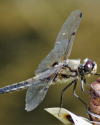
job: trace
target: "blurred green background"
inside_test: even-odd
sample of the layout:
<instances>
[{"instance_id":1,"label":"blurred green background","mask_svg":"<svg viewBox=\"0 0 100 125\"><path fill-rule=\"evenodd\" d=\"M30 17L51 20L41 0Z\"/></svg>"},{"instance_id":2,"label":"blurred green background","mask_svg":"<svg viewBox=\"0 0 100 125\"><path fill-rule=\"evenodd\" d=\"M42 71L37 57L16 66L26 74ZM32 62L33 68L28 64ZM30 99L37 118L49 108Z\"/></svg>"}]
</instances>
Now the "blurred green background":
<instances>
[{"instance_id":1,"label":"blurred green background","mask_svg":"<svg viewBox=\"0 0 100 125\"><path fill-rule=\"evenodd\" d=\"M34 76L34 72L37 68L42 59L49 53L54 46L55 41L61 27L71 13L73 11L78 9L83 12L83 17L75 38L75 40L71 54L69 59L81 59L83 64L83 60L87 57L97 62L98 66L98 73L100 73L100 55L99 57L100 49L100 0L89 0L85 1L75 0L4 0L0 0L0 87L2 87L16 83L30 78ZM30 112L25 112L25 98L27 90L17 91L17 92L0 95L0 124L37 124L41 123L44 124L57 124L62 123L46 112L43 108L55 107L59 107L60 99L60 95L62 90L67 84L59 84L57 85L52 85L49 90L43 102L34 110ZM63 99L63 107L77 114L82 116L87 117L86 112L85 106L73 95L73 85L65 93ZM81 98L88 104L89 95L81 92L80 80L76 90L77 95ZM87 79L89 84L93 82L97 79L97 75Z\"/></svg>"}]
</instances>

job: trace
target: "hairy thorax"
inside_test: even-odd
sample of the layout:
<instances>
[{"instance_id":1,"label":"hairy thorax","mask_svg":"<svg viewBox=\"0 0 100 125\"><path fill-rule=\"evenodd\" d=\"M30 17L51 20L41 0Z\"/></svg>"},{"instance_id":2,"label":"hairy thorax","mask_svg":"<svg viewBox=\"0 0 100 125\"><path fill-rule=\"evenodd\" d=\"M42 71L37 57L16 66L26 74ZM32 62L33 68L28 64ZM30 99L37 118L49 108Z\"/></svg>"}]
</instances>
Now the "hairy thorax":
<instances>
[{"instance_id":1,"label":"hairy thorax","mask_svg":"<svg viewBox=\"0 0 100 125\"><path fill-rule=\"evenodd\" d=\"M69 59L65 62L67 63L65 67L64 65L55 79L55 82L54 80L53 84L58 83L64 83L73 81L74 79L78 79L79 77L79 75L78 68L80 64L80 60L79 59L77 60L69 60Z\"/></svg>"}]
</instances>

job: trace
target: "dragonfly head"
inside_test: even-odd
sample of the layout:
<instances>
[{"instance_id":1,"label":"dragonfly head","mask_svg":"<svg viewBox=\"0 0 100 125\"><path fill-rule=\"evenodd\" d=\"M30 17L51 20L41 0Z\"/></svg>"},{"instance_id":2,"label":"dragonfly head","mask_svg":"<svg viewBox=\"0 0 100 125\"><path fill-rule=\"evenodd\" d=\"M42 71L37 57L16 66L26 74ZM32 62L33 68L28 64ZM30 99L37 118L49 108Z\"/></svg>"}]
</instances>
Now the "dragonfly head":
<instances>
[{"instance_id":1,"label":"dragonfly head","mask_svg":"<svg viewBox=\"0 0 100 125\"><path fill-rule=\"evenodd\" d=\"M96 62L94 62L90 59L86 58L84 61L83 66L83 68L85 75L90 76L95 75L95 74L97 70L97 66Z\"/></svg>"}]
</instances>

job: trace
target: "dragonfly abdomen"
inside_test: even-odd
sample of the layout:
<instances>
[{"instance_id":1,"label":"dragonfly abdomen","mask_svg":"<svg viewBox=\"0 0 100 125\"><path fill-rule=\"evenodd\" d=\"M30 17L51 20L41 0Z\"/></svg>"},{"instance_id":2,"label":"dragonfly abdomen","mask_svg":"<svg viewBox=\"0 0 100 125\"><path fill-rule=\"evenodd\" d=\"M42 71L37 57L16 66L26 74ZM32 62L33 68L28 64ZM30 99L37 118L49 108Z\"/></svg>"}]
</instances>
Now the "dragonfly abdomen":
<instances>
[{"instance_id":1,"label":"dragonfly abdomen","mask_svg":"<svg viewBox=\"0 0 100 125\"><path fill-rule=\"evenodd\" d=\"M29 82L25 81L22 81L24 82L14 84L12 85L1 88L0 89L0 94L11 92L22 89L26 88L30 86Z\"/></svg>"}]
</instances>

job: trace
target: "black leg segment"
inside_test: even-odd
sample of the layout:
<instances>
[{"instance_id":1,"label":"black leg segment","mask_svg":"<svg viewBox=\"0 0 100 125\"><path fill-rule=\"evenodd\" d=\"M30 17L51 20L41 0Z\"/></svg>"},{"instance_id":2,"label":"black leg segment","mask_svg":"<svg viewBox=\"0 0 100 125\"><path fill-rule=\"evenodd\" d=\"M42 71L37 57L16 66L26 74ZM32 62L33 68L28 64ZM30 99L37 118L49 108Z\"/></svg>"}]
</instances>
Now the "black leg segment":
<instances>
[{"instance_id":1,"label":"black leg segment","mask_svg":"<svg viewBox=\"0 0 100 125\"><path fill-rule=\"evenodd\" d=\"M82 92L89 94L93 94L92 93L84 91L84 82L82 77L81 80L81 86ZM86 79L85 81L86 83L85 84L87 85Z\"/></svg>"},{"instance_id":2,"label":"black leg segment","mask_svg":"<svg viewBox=\"0 0 100 125\"><path fill-rule=\"evenodd\" d=\"M84 81L85 85L89 86L89 85L86 81L86 79L84 79Z\"/></svg>"},{"instance_id":3,"label":"black leg segment","mask_svg":"<svg viewBox=\"0 0 100 125\"><path fill-rule=\"evenodd\" d=\"M73 81L64 88L61 93L60 104L60 109L58 115L59 116L61 108L62 108L62 98L63 94L68 87L72 85L72 84L76 82L76 80Z\"/></svg>"},{"instance_id":4,"label":"black leg segment","mask_svg":"<svg viewBox=\"0 0 100 125\"><path fill-rule=\"evenodd\" d=\"M81 99L76 95L75 91L77 83L78 80L76 80L78 79L74 80L63 89L61 93L60 104L60 109L58 115L59 117L60 115L59 116L60 112L60 111L62 107L62 100L63 94L68 87L69 87L74 83L73 93L86 107L87 110L87 104ZM81 80L81 87L82 91L86 93L90 94L92 93L86 92L84 90L83 83L84 83L82 79Z\"/></svg>"},{"instance_id":5,"label":"black leg segment","mask_svg":"<svg viewBox=\"0 0 100 125\"><path fill-rule=\"evenodd\" d=\"M76 95L75 91L77 83L77 82L76 80L74 86L73 90L73 94L84 104L85 104L87 110L87 104L81 99Z\"/></svg>"}]
</instances>

